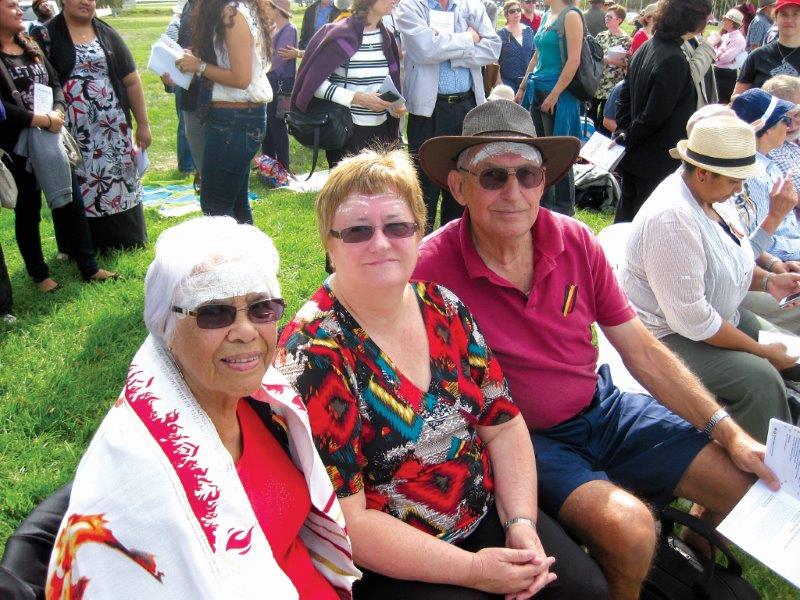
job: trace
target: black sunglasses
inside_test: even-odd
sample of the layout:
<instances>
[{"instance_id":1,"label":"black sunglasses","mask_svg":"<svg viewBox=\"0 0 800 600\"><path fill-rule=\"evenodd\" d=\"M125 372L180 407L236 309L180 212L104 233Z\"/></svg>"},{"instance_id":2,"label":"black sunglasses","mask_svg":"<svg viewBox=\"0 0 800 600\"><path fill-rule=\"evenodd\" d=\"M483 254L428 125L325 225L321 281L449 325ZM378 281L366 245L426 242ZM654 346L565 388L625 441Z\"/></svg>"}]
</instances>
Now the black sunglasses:
<instances>
[{"instance_id":1,"label":"black sunglasses","mask_svg":"<svg viewBox=\"0 0 800 600\"><path fill-rule=\"evenodd\" d=\"M333 237L341 239L344 243L358 243L370 240L373 236L376 228L370 225L358 225L337 231L332 229L328 231ZM385 237L398 239L412 237L418 230L418 225L414 222L395 222L385 224L381 229Z\"/></svg>"},{"instance_id":2,"label":"black sunglasses","mask_svg":"<svg viewBox=\"0 0 800 600\"><path fill-rule=\"evenodd\" d=\"M477 173L461 167L459 169L477 177L481 187L487 190L497 190L503 188L506 184L510 175L515 175L520 185L524 188L535 188L543 183L545 176L545 167L524 166L514 169L510 169L495 167L489 168Z\"/></svg>"},{"instance_id":3,"label":"black sunglasses","mask_svg":"<svg viewBox=\"0 0 800 600\"><path fill-rule=\"evenodd\" d=\"M519 8L512 8L507 11L508 13L509 14L513 14L520 13L523 11Z\"/></svg>"},{"instance_id":4,"label":"black sunglasses","mask_svg":"<svg viewBox=\"0 0 800 600\"><path fill-rule=\"evenodd\" d=\"M256 300L243 309L229 304L208 304L202 305L193 310L172 306L172 311L196 318L197 326L202 329L216 329L226 327L233 324L239 311L247 311L247 315L250 321L255 324L262 324L276 322L282 317L285 307L285 301L280 298Z\"/></svg>"}]
</instances>

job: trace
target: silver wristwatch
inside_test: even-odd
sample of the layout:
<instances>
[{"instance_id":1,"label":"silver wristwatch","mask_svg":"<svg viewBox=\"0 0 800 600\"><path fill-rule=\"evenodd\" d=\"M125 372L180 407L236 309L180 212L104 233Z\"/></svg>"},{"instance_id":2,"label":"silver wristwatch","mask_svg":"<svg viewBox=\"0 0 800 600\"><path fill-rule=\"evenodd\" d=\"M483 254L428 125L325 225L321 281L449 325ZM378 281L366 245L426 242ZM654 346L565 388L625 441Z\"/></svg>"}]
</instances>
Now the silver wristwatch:
<instances>
[{"instance_id":1,"label":"silver wristwatch","mask_svg":"<svg viewBox=\"0 0 800 600\"><path fill-rule=\"evenodd\" d=\"M510 527L516 524L525 524L529 526L534 529L536 529L536 523L532 519L525 517L515 517L506 521L503 525L503 529L507 532Z\"/></svg>"},{"instance_id":2,"label":"silver wristwatch","mask_svg":"<svg viewBox=\"0 0 800 600\"><path fill-rule=\"evenodd\" d=\"M197 72L198 76L198 77L202 77L207 67L207 63L205 62L200 62L200 64Z\"/></svg>"}]
</instances>

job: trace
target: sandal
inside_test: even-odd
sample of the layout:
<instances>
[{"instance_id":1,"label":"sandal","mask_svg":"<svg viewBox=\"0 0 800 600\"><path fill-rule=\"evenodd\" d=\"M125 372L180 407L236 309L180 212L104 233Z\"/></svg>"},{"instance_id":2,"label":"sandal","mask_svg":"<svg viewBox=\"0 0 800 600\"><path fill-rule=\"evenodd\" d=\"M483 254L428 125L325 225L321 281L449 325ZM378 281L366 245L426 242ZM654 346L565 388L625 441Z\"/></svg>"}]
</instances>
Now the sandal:
<instances>
[{"instance_id":1,"label":"sandal","mask_svg":"<svg viewBox=\"0 0 800 600\"><path fill-rule=\"evenodd\" d=\"M99 269L96 273L89 278L88 282L94 282L103 283L110 280L116 280L120 278L119 274L114 272L108 271L104 269Z\"/></svg>"},{"instance_id":2,"label":"sandal","mask_svg":"<svg viewBox=\"0 0 800 600\"><path fill-rule=\"evenodd\" d=\"M40 282L36 283L36 286L39 291L43 293L52 293L62 288L60 284L48 277Z\"/></svg>"}]
</instances>

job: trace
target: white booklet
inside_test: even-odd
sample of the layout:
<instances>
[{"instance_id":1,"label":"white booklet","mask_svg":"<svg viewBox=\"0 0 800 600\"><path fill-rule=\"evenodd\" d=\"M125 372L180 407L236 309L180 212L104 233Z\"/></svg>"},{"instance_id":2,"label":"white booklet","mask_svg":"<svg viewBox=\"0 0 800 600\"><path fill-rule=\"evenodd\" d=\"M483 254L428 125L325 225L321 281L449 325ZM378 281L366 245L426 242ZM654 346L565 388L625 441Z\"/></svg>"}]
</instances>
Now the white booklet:
<instances>
[{"instance_id":1,"label":"white booklet","mask_svg":"<svg viewBox=\"0 0 800 600\"><path fill-rule=\"evenodd\" d=\"M184 89L188 89L191 83L193 77L193 73L183 73L179 71L174 62L184 55L184 50L175 42L163 34L151 47L151 54L148 63L148 68L160 76L166 73L170 75L173 83Z\"/></svg>"},{"instance_id":2,"label":"white booklet","mask_svg":"<svg viewBox=\"0 0 800 600\"><path fill-rule=\"evenodd\" d=\"M760 344L781 343L787 348L788 355L800 357L800 337L794 335L771 331L761 330L760 329L758 341ZM798 363L800 364L800 359L798 359Z\"/></svg>"},{"instance_id":3,"label":"white booklet","mask_svg":"<svg viewBox=\"0 0 800 600\"><path fill-rule=\"evenodd\" d=\"M33 112L39 114L49 114L53 109L54 104L53 91L50 86L38 83L34 83L34 101Z\"/></svg>"},{"instance_id":4,"label":"white booklet","mask_svg":"<svg viewBox=\"0 0 800 600\"><path fill-rule=\"evenodd\" d=\"M719 532L755 558L796 586L800 588L800 428L771 418L769 428L765 462L779 478L781 486L779 491L773 492L759 479L717 528Z\"/></svg>"},{"instance_id":5,"label":"white booklet","mask_svg":"<svg viewBox=\"0 0 800 600\"><path fill-rule=\"evenodd\" d=\"M405 103L405 100L389 75L387 75L377 93L385 100L397 105Z\"/></svg>"},{"instance_id":6,"label":"white booklet","mask_svg":"<svg viewBox=\"0 0 800 600\"><path fill-rule=\"evenodd\" d=\"M429 26L441 35L453 34L455 30L454 23L455 12L435 10L430 10L430 19Z\"/></svg>"},{"instance_id":7,"label":"white booklet","mask_svg":"<svg viewBox=\"0 0 800 600\"><path fill-rule=\"evenodd\" d=\"M625 148L617 144L613 144L611 139L596 131L583 146L580 151L579 156L599 167L609 172L613 170L622 158L625 152Z\"/></svg>"}]
</instances>

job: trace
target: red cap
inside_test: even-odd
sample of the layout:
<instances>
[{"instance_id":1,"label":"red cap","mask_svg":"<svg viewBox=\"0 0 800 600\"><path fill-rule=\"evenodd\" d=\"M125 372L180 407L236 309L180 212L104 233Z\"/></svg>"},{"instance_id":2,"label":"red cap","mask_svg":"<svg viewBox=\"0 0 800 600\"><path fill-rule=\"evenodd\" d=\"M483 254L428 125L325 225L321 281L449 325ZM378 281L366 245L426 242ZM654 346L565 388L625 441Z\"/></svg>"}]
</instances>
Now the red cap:
<instances>
[{"instance_id":1,"label":"red cap","mask_svg":"<svg viewBox=\"0 0 800 600\"><path fill-rule=\"evenodd\" d=\"M774 13L779 12L783 8L787 6L800 6L800 0L777 0L776 5L775 3Z\"/></svg>"}]
</instances>

